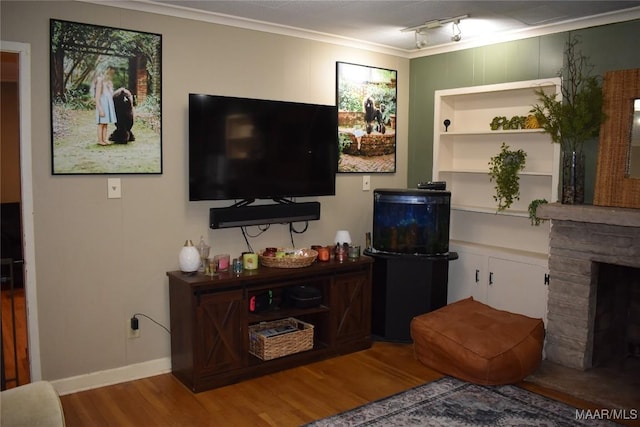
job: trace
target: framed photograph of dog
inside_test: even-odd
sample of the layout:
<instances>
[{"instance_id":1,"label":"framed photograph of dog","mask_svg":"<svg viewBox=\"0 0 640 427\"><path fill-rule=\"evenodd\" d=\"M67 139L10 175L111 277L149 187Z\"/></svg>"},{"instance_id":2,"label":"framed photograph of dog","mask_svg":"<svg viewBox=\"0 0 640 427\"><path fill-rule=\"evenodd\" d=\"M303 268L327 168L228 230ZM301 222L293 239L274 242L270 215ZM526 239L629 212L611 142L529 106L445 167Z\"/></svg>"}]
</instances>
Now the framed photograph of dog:
<instances>
[{"instance_id":1,"label":"framed photograph of dog","mask_svg":"<svg viewBox=\"0 0 640 427\"><path fill-rule=\"evenodd\" d=\"M52 169L53 175L120 174L162 174L162 84L162 36L157 34L51 19L50 24L50 78Z\"/></svg>"},{"instance_id":2,"label":"framed photograph of dog","mask_svg":"<svg viewBox=\"0 0 640 427\"><path fill-rule=\"evenodd\" d=\"M353 64L342 62L336 62L336 104L338 108L338 141L339 147L338 172L347 173L394 173L396 169L396 122L397 100L397 71L388 69Z\"/></svg>"}]
</instances>

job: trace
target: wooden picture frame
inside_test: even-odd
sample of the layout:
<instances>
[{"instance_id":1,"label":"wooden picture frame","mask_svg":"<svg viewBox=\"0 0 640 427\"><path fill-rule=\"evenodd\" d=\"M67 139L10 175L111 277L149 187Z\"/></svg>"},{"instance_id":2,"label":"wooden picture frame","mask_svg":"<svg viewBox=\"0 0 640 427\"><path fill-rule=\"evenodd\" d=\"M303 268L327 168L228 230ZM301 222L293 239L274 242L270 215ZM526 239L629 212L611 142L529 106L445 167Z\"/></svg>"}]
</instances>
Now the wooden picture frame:
<instances>
[{"instance_id":1,"label":"wooden picture frame","mask_svg":"<svg viewBox=\"0 0 640 427\"><path fill-rule=\"evenodd\" d=\"M50 79L52 175L117 174L162 174L162 36L157 34L50 19Z\"/></svg>"},{"instance_id":2,"label":"wooden picture frame","mask_svg":"<svg viewBox=\"0 0 640 427\"><path fill-rule=\"evenodd\" d=\"M628 171L630 151L630 141L632 126L634 100L640 98L640 69L612 71L605 73L603 88L603 108L607 118L601 125L596 179L594 195L594 205L615 207L640 208L640 178L635 178L628 175Z\"/></svg>"},{"instance_id":3,"label":"wooden picture frame","mask_svg":"<svg viewBox=\"0 0 640 427\"><path fill-rule=\"evenodd\" d=\"M397 70L393 70L340 62L336 62L336 104L338 108L338 128L339 146L338 173L396 173Z\"/></svg>"}]
</instances>

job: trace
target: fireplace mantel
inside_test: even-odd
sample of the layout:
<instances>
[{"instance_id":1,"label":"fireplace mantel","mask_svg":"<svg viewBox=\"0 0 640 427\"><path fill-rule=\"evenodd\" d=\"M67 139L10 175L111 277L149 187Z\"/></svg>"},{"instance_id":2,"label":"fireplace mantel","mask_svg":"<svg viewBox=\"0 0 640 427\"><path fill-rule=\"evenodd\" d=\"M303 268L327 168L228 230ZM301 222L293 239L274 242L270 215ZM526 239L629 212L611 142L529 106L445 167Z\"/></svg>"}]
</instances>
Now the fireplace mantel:
<instances>
[{"instance_id":1,"label":"fireplace mantel","mask_svg":"<svg viewBox=\"0 0 640 427\"><path fill-rule=\"evenodd\" d=\"M628 227L640 227L640 209L610 207L606 207L590 205L572 205L556 203L551 203L538 206L537 216L542 219L562 221L568 221L614 225Z\"/></svg>"}]
</instances>

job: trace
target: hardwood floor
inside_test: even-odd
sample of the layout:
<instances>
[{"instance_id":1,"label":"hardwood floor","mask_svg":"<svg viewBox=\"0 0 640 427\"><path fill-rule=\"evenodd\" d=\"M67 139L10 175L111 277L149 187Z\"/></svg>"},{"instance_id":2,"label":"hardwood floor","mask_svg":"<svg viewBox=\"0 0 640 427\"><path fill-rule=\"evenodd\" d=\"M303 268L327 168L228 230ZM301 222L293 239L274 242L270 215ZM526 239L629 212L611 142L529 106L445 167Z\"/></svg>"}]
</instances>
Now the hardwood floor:
<instances>
[{"instance_id":1,"label":"hardwood floor","mask_svg":"<svg viewBox=\"0 0 640 427\"><path fill-rule=\"evenodd\" d=\"M28 352L27 349L27 334L25 300L25 293L24 288L19 288L14 290L14 302L16 321L16 348L14 348L13 339L13 329L11 315L11 305L10 290L1 290L1 306L2 342L5 367L5 372L4 377L7 381L6 386L10 388L29 383L30 382ZM14 354L17 350L17 377L18 381L16 381L16 367L14 361Z\"/></svg>"},{"instance_id":2,"label":"hardwood floor","mask_svg":"<svg viewBox=\"0 0 640 427\"><path fill-rule=\"evenodd\" d=\"M64 396L62 400L68 427L91 425L145 426L160 425L204 426L208 425L227 426L297 426L365 403L440 377L438 373L426 369L415 360L411 346L376 343L372 349L311 364L197 394L192 393L170 374L161 375L140 380Z\"/></svg>"},{"instance_id":3,"label":"hardwood floor","mask_svg":"<svg viewBox=\"0 0 640 427\"><path fill-rule=\"evenodd\" d=\"M197 394L191 392L171 374L166 374L72 394L61 397L67 426L154 426L297 426L344 411L442 377L440 373L430 370L415 359L412 345L376 342L371 349L261 377ZM21 321L17 325L19 384L29 383L29 371L24 290L19 289L16 296L16 314ZM2 322L7 378L15 376L11 338L12 330L9 320L10 304L7 291L2 291ZM602 407L532 383L523 382L518 385L529 390L583 409L602 409ZM628 421L625 425L640 426L639 421ZM8 388L15 387L15 382L8 381Z\"/></svg>"},{"instance_id":4,"label":"hardwood floor","mask_svg":"<svg viewBox=\"0 0 640 427\"><path fill-rule=\"evenodd\" d=\"M440 373L430 370L415 359L412 345L376 342L371 349L319 362L196 394L192 393L170 374L166 374L68 395L61 397L68 427L83 426L275 426L281 427L297 426L334 414L442 377ZM531 384L521 383L524 388L583 409L598 409L596 405Z\"/></svg>"}]
</instances>

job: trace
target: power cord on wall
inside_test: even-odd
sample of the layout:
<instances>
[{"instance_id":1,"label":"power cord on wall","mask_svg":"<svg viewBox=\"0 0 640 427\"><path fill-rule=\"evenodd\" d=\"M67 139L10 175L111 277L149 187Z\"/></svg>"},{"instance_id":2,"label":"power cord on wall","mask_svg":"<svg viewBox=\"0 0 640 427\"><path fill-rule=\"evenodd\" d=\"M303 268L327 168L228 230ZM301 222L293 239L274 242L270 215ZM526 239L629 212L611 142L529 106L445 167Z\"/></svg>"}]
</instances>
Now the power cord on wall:
<instances>
[{"instance_id":1,"label":"power cord on wall","mask_svg":"<svg viewBox=\"0 0 640 427\"><path fill-rule=\"evenodd\" d=\"M258 233L253 235L249 234L246 227L240 227L242 234L247 246L248 252L254 252L254 251L249 242L249 238L255 238L266 232L270 228L270 224L258 226ZM288 223L290 238L292 246L295 248L295 244L293 236L295 234L302 234L307 231L310 223L306 220L303 230L297 230L292 222ZM290 199L292 200L281 198L283 199L275 199L273 200L283 204L295 203L295 199Z\"/></svg>"},{"instance_id":2,"label":"power cord on wall","mask_svg":"<svg viewBox=\"0 0 640 427\"><path fill-rule=\"evenodd\" d=\"M132 316L131 321L131 329L135 331L139 329L139 321L136 316L141 316L146 318L150 320L161 327L169 334L171 334L170 330L166 327L160 323L149 316L143 313L136 313Z\"/></svg>"},{"instance_id":3,"label":"power cord on wall","mask_svg":"<svg viewBox=\"0 0 640 427\"><path fill-rule=\"evenodd\" d=\"M253 249L250 244L248 238L255 238L259 236L268 230L269 230L270 226L268 223L267 225L257 226L257 228L259 232L257 234L253 235L249 234L246 228L247 227L241 227L241 231L247 246L248 251L250 252L254 252Z\"/></svg>"},{"instance_id":4,"label":"power cord on wall","mask_svg":"<svg viewBox=\"0 0 640 427\"><path fill-rule=\"evenodd\" d=\"M309 222L305 220L305 225L303 229L301 230L296 230L294 226L294 223L289 223L289 231L292 247L294 248L296 247L294 241L293 234L302 234L307 231L307 230L309 226Z\"/></svg>"}]
</instances>

